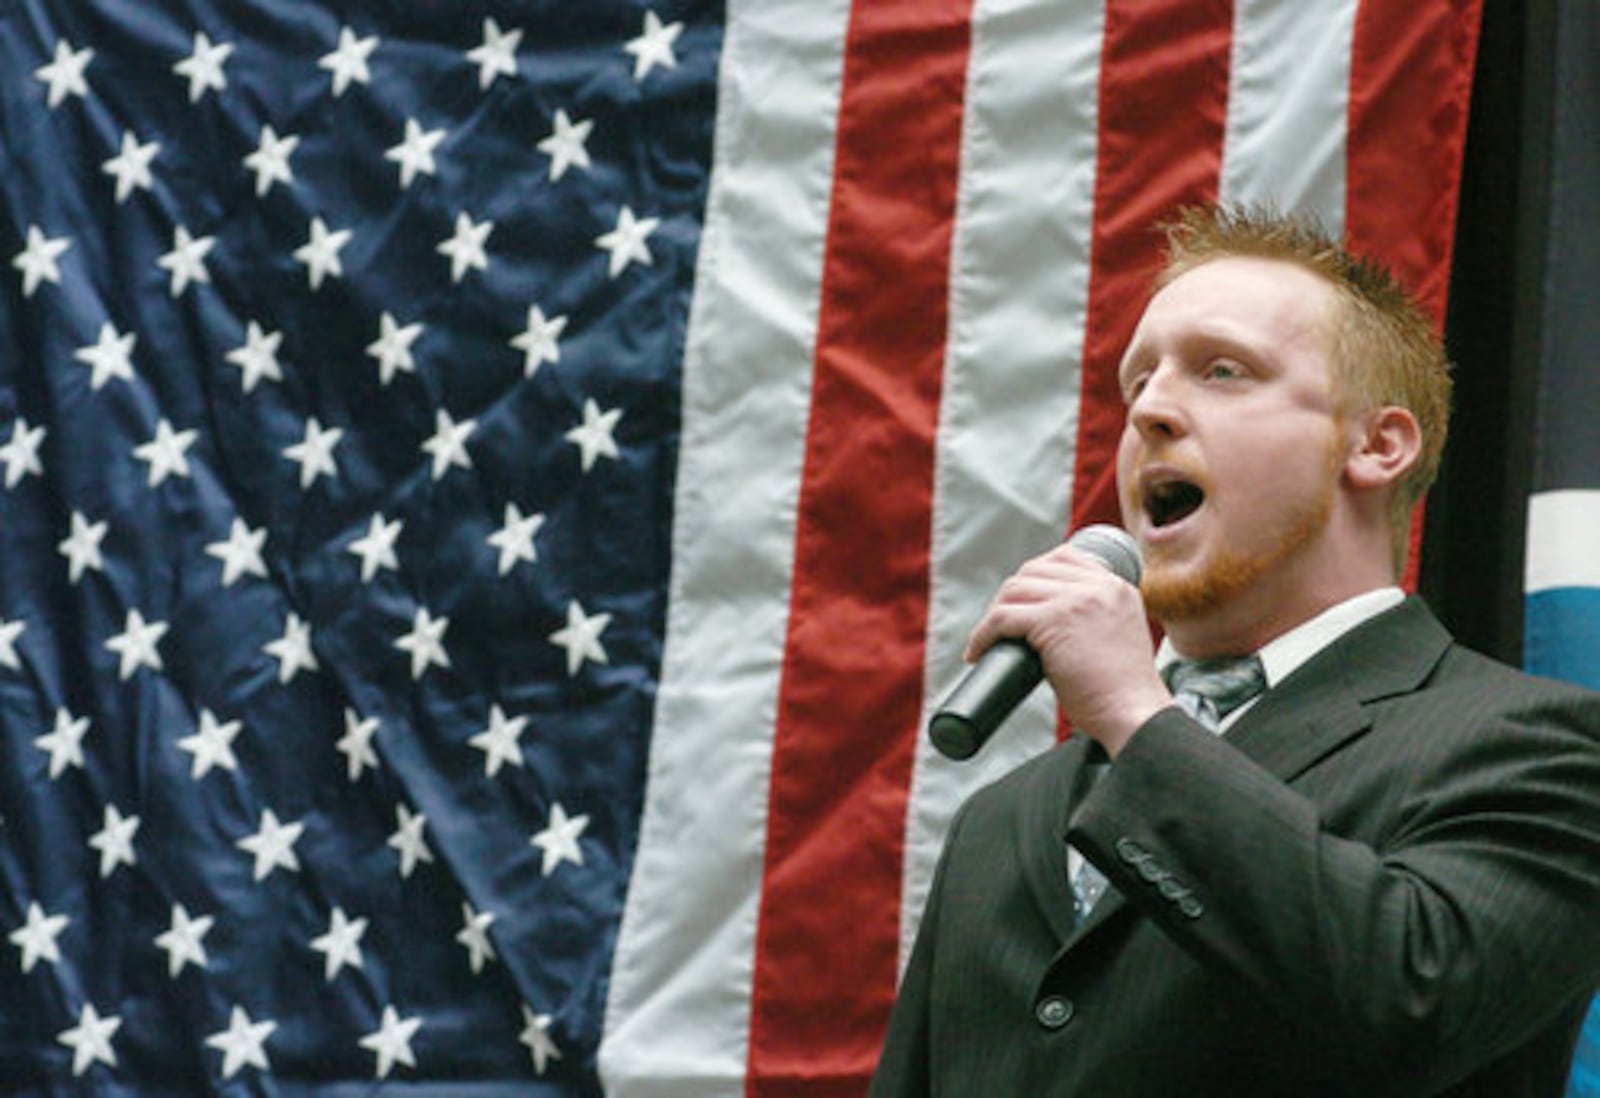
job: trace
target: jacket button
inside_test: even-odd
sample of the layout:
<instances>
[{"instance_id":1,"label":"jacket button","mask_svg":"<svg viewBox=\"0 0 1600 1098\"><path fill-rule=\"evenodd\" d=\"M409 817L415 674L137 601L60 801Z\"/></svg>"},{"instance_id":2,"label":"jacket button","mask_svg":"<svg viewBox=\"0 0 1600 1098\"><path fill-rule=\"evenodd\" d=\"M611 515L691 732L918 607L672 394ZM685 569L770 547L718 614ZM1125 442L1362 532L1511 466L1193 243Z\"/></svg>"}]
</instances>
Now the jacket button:
<instances>
[{"instance_id":1,"label":"jacket button","mask_svg":"<svg viewBox=\"0 0 1600 1098\"><path fill-rule=\"evenodd\" d=\"M1040 1001L1036 1007L1036 1019L1042 1027L1052 1030L1060 1029L1070 1021L1074 1013L1074 1007L1071 1001L1064 996L1052 995Z\"/></svg>"}]
</instances>

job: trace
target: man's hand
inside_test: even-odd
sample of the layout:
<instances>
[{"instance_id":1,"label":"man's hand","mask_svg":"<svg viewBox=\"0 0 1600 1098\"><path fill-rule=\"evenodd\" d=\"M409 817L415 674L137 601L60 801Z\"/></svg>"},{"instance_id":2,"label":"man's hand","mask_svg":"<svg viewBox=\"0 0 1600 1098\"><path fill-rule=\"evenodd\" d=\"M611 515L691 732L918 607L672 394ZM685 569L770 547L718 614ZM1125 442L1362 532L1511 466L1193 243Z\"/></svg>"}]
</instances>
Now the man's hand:
<instances>
[{"instance_id":1,"label":"man's hand","mask_svg":"<svg viewBox=\"0 0 1600 1098\"><path fill-rule=\"evenodd\" d=\"M1116 576L1094 558L1064 545L1027 562L1005 583L969 638L965 658L973 661L995 641L1006 636L1025 640L1038 654L1048 681L1075 728L1096 739L1113 759L1133 733L1155 713L1172 704L1171 695L1154 669L1152 643L1144 607L1137 588Z\"/></svg>"}]
</instances>

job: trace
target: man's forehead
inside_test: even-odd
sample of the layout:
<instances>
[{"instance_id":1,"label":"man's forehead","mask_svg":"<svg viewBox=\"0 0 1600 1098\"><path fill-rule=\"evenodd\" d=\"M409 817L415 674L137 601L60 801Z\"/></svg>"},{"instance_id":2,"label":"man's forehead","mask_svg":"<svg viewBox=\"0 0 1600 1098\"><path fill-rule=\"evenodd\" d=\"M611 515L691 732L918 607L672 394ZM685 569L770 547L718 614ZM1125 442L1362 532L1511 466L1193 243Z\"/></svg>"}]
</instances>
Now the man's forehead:
<instances>
[{"instance_id":1,"label":"man's forehead","mask_svg":"<svg viewBox=\"0 0 1600 1098\"><path fill-rule=\"evenodd\" d=\"M1162 326L1181 322L1186 332L1224 337L1239 336L1268 327L1278 327L1284 332L1300 329L1320 329L1337 298L1337 291L1325 278L1291 261L1248 257L1226 257L1212 260L1186 271L1155 291L1145 306L1130 343L1130 348Z\"/></svg>"}]
</instances>

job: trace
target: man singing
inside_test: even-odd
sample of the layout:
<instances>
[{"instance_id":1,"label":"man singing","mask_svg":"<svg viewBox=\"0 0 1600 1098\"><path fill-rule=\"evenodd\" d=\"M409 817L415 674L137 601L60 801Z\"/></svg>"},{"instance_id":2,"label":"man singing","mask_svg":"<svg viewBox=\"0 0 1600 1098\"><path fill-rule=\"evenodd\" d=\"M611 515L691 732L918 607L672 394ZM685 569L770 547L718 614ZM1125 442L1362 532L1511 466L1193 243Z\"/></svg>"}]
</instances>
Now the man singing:
<instances>
[{"instance_id":1,"label":"man singing","mask_svg":"<svg viewBox=\"0 0 1600 1098\"><path fill-rule=\"evenodd\" d=\"M1123 1098L1349 1095L1560 1096L1577 1031L1600 974L1600 696L1524 675L1458 646L1422 602L1399 590L1412 509L1434 478L1447 431L1450 382L1443 352L1426 318L1381 268L1351 256L1312 224L1255 210L1188 211L1169 230L1169 258L1119 368L1128 414L1117 462L1123 520L1146 562L1138 589L1069 546L1035 558L1008 579L969 640L969 659L1003 637L1031 645L1077 734L971 798L954 819L896 1006L872 1095ZM1165 632L1153 654L1148 618Z\"/></svg>"}]
</instances>

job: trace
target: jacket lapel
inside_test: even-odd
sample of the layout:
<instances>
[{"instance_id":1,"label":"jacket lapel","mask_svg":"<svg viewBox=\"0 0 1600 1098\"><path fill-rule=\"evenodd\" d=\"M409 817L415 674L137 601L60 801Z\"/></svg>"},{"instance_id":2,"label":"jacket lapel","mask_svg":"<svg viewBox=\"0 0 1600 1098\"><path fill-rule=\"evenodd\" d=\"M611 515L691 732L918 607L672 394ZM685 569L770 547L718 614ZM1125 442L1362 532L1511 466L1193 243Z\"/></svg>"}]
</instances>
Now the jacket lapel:
<instances>
[{"instance_id":1,"label":"jacket lapel","mask_svg":"<svg viewBox=\"0 0 1600 1098\"><path fill-rule=\"evenodd\" d=\"M1368 703L1417 690L1452 643L1449 634L1420 600L1412 598L1350 631L1268 691L1225 735L1229 743L1283 780L1289 781L1369 728L1372 722Z\"/></svg>"}]
</instances>

